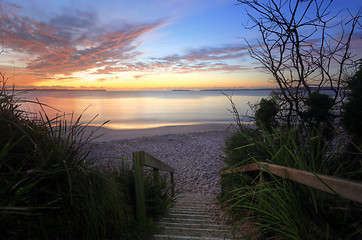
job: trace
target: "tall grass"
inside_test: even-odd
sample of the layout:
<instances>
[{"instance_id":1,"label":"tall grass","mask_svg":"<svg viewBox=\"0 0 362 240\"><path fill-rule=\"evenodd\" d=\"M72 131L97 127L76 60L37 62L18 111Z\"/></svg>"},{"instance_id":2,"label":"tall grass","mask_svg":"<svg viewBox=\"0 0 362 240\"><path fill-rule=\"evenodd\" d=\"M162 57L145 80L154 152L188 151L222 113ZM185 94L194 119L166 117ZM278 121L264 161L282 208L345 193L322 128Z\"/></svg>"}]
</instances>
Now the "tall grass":
<instances>
[{"instance_id":1,"label":"tall grass","mask_svg":"<svg viewBox=\"0 0 362 240\"><path fill-rule=\"evenodd\" d=\"M255 227L248 233L254 239L352 239L362 233L362 211L361 204L344 199L337 195L329 194L295 182L266 173L261 173L257 171L226 175L222 176L222 191L220 197L221 201L229 205L229 214L239 219L241 225L247 221L253 223ZM361 169L351 169L348 162L343 161L342 156L337 154L325 140L315 131L303 136L296 130L261 131L246 129L236 133L227 140L225 151L227 155L225 159L228 168L261 161L322 174L344 177L348 175L350 179L361 180Z\"/></svg>"},{"instance_id":2,"label":"tall grass","mask_svg":"<svg viewBox=\"0 0 362 240\"><path fill-rule=\"evenodd\" d=\"M156 184L151 181L146 181L147 189L158 189L157 192L149 190L148 195L150 201L149 206L161 206L158 211L154 210L149 215L149 224L140 229L135 218L133 171L127 166L116 163L112 165L96 167L97 159L91 158L87 146L92 137L84 135L84 129L87 125L80 122L81 116L69 123L60 116L50 120L45 111L41 113L40 117L32 120L27 117L28 113L21 110L19 101L13 91L8 91L3 83L0 94L0 239L149 239L155 230L152 219L165 209L170 199L165 195L157 194L165 189L165 185Z\"/></svg>"}]
</instances>

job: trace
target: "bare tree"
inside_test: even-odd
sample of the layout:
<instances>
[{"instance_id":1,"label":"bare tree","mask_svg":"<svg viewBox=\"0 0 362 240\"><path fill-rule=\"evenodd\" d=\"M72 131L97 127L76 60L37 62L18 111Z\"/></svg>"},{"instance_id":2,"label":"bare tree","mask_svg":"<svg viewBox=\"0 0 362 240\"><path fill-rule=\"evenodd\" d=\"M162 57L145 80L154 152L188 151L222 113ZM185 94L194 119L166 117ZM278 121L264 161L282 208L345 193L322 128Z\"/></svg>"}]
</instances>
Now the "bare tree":
<instances>
[{"instance_id":1,"label":"bare tree","mask_svg":"<svg viewBox=\"0 0 362 240\"><path fill-rule=\"evenodd\" d=\"M251 57L260 62L273 76L280 89L279 93L282 100L280 106L289 127L293 122L302 120L308 98L313 92L318 92L327 88L332 90L333 108L343 101L346 82L346 76L350 68L356 65L356 56L351 53L351 47L352 37L356 29L360 27L361 9L354 15L346 9L347 16L343 16L342 12L332 14L331 7L333 1L315 0L275 0L257 1L237 0L246 7L247 13L252 23L245 28L259 29L261 36L255 45L247 41Z\"/></svg>"}]
</instances>

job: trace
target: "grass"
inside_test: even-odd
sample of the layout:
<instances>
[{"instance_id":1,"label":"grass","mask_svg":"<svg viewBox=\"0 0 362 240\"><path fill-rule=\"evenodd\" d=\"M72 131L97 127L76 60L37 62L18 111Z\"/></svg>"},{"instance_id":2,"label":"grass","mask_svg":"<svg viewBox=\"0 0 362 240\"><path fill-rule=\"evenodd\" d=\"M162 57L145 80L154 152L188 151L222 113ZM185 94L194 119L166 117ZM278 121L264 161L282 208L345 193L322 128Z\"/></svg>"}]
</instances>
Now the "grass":
<instances>
[{"instance_id":1,"label":"grass","mask_svg":"<svg viewBox=\"0 0 362 240\"><path fill-rule=\"evenodd\" d=\"M254 225L247 234L251 239L352 239L362 234L362 221L360 217L362 213L361 204L344 199L340 196L327 193L267 173L261 173L257 171L223 175L221 181L222 189L219 199L228 206L228 214L239 220L240 227L248 221ZM330 149L330 145L315 131L303 136L298 130L291 130L285 129L281 130L265 131L246 129L242 129L226 140L225 154L227 154L225 161L227 168L231 168L261 161L322 174L348 178L361 181L361 161L359 169L355 167L360 155L356 155L351 159L344 159L342 155Z\"/></svg>"},{"instance_id":2,"label":"grass","mask_svg":"<svg viewBox=\"0 0 362 240\"><path fill-rule=\"evenodd\" d=\"M89 152L86 147L93 136L84 136L84 129L88 124L81 124L81 116L68 123L61 116L53 119L49 118L44 110L36 120L28 118L29 113L21 110L19 101L12 90L7 90L4 81L0 93L0 217L1 239L149 239L156 230L154 222L161 213L165 211L171 200L166 192L166 181L156 184L147 176L145 181L148 213L148 222L146 226L138 226L135 216L134 183L133 169L118 162L104 166L96 166L99 159L91 158Z\"/></svg>"}]
</instances>

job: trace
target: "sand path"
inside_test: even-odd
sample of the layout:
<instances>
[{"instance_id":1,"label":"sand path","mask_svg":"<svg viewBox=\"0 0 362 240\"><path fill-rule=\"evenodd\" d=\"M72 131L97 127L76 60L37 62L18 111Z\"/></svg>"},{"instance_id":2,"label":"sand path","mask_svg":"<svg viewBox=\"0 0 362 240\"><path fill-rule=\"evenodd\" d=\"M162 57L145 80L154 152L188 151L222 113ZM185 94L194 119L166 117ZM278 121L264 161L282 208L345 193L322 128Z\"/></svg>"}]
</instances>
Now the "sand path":
<instances>
[{"instance_id":1,"label":"sand path","mask_svg":"<svg viewBox=\"0 0 362 240\"><path fill-rule=\"evenodd\" d=\"M132 165L132 152L139 151L145 151L176 169L175 180L176 188L180 189L180 193L194 193L203 194L207 197L215 197L220 189L218 184L220 179L219 172L223 165L222 156L224 155L222 150L225 138L233 129L227 124L203 124L199 125L175 126L137 130L113 130L102 128L95 134L105 134L92 142L92 150L95 155L99 157L105 157L118 158L118 160L124 159L126 163ZM88 131L95 130L91 126Z\"/></svg>"}]
</instances>

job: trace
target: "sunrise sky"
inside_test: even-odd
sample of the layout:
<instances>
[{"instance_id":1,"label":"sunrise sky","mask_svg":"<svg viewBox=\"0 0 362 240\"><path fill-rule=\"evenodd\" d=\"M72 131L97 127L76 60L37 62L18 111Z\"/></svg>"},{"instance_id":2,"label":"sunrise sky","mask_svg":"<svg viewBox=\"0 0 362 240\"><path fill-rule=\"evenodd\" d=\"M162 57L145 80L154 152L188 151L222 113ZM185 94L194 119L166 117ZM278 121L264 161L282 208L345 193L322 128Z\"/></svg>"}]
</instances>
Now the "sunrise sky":
<instances>
[{"instance_id":1,"label":"sunrise sky","mask_svg":"<svg viewBox=\"0 0 362 240\"><path fill-rule=\"evenodd\" d=\"M80 88L84 89L101 88L109 90L156 90L254 87L266 87L274 85L270 82L271 77L257 69L258 64L250 58L244 39L245 37L252 43L259 37L258 32L246 30L243 26L248 20L243 6L237 5L237 0L138 0L134 1L118 0L10 0L0 0L0 41L3 51L0 57L0 71L20 88ZM362 6L359 0L339 0L334 3L335 10L346 7L356 11ZM361 29L357 29L356 41L361 41ZM357 48L357 54L361 57L362 48Z\"/></svg>"}]
</instances>

